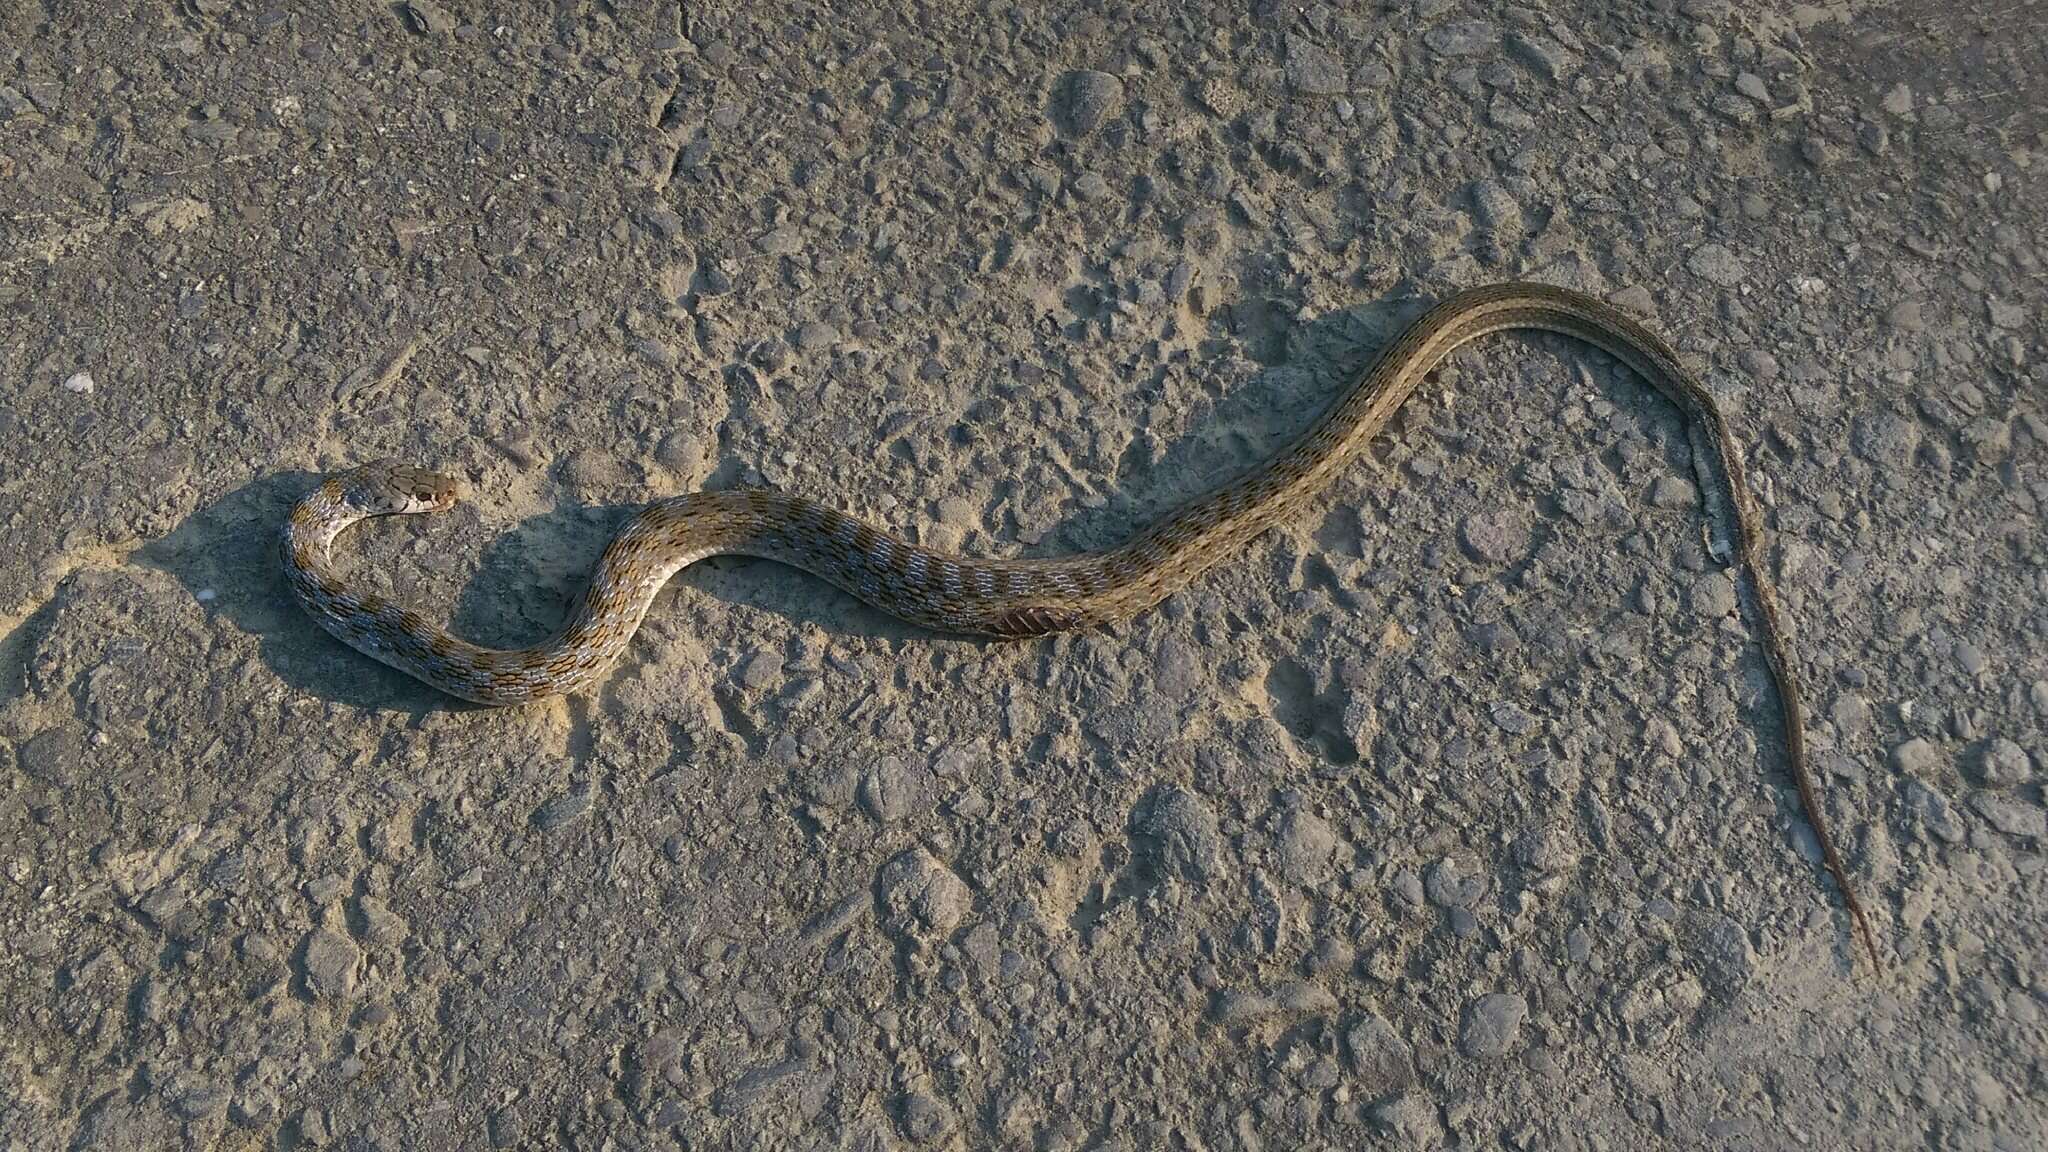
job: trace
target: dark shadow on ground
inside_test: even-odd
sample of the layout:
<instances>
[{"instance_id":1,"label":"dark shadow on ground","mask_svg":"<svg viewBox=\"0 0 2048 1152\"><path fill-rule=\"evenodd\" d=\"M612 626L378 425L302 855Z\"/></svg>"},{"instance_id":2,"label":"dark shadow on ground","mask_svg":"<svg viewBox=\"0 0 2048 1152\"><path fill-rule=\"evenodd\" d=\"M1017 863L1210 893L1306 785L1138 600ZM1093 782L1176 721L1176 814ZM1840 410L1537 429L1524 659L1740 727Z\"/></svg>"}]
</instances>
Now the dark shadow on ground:
<instances>
[{"instance_id":1,"label":"dark shadow on ground","mask_svg":"<svg viewBox=\"0 0 2048 1152\"><path fill-rule=\"evenodd\" d=\"M1262 369L1250 384L1216 394L1208 420L1165 445L1155 461L1127 462L1105 480L1107 502L1072 516L1036 546L994 548L1005 555L1053 556L1116 546L1176 505L1252 468L1306 428L1366 369L1382 342L1428 303L1420 300L1364 306L1290 326L1287 305L1259 297L1214 317L1205 350L1222 356L1232 345L1259 350ZM276 540L293 504L318 482L311 472L287 472L262 477L218 499L139 552L138 561L170 574L245 631L261 638L261 659L295 690L358 707L412 713L470 707L348 649L299 610L282 575ZM607 543L642 504L559 507L526 519L482 544L479 566L456 596L448 627L473 643L515 648L547 640L566 620ZM902 640L938 635L897 620L809 574L764 560L730 557L703 561L671 582L689 593L773 612L836 634ZM337 547L360 550L352 570L377 583L372 573L388 571L399 598L431 617L446 611L407 587L418 579L383 533L403 544L440 532L429 561L451 565L482 533L475 506L440 517L403 518L353 529ZM714 476L709 487L730 487L730 478ZM1200 376L1199 355L1187 370Z\"/></svg>"}]
</instances>

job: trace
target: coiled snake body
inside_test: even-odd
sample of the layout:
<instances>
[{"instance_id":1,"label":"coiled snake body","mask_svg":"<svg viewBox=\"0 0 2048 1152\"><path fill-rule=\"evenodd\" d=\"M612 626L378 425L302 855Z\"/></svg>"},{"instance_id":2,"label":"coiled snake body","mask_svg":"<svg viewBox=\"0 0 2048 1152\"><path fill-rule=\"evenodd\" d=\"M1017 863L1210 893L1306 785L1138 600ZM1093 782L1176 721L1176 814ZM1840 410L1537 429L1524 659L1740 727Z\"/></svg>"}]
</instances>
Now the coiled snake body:
<instances>
[{"instance_id":1,"label":"coiled snake body","mask_svg":"<svg viewBox=\"0 0 2048 1152\"><path fill-rule=\"evenodd\" d=\"M709 555L738 554L767 558L810 571L890 614L940 631L1018 638L1096 626L1127 618L1166 597L1306 504L1362 451L1425 376L1457 347L1507 328L1545 330L1578 338L1613 355L1675 403L1687 419L1710 525L1709 550L1748 579L1762 648L1778 689L1791 767L1806 815L1873 963L1877 955L1866 917L1823 820L1806 752L1799 690L1774 592L1761 563L1760 518L1724 418L1713 398L1660 337L1617 309L1584 294L1538 283L1507 283L1460 292L1420 317L1384 349L1371 369L1306 432L1261 467L1179 508L1116 550L1053 558L1006 559L953 556L924 548L807 498L761 490L698 492L655 501L635 516L608 546L573 617L555 638L530 648L500 651L469 644L409 609L348 585L331 566L328 546L344 528L368 516L445 510L456 500L453 480L388 460L332 475L295 507L284 532L283 561L295 596L316 621L346 643L451 695L486 705L509 705L586 688L618 658L660 589L675 572Z\"/></svg>"}]
</instances>

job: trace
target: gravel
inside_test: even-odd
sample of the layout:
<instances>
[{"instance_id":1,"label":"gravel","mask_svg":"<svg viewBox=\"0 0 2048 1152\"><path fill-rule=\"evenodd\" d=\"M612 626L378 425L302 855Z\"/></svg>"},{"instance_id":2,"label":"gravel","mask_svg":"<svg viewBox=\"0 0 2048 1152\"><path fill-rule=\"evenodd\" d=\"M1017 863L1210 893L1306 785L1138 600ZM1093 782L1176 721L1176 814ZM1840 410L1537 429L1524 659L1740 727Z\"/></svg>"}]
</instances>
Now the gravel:
<instances>
[{"instance_id":1,"label":"gravel","mask_svg":"<svg viewBox=\"0 0 2048 1152\"><path fill-rule=\"evenodd\" d=\"M125 1147L1535 1148L2048 1146L2037 1068L2048 688L2043 86L2021 53L1916 54L1897 45L2002 43L1969 6L1506 3L1090 8L879 5L859 33L789 5L248 5L186 0L140 21L83 4L0 14L0 456L0 1144L30 1152ZM1004 557L1105 549L1305 431L1410 317L1461 287L1522 278L1579 286L1667 335L1719 402L1756 494L1828 815L1882 952L1872 977L1786 775L1779 712L1748 607L1701 537L1719 494L1698 480L1680 413L1612 358L1550 334L1488 335L1443 362L1314 501L1127 624L1014 644L932 635L776 563L718 558L675 576L614 668L578 697L501 711L455 705L331 640L280 594L277 524L323 471L385 455L452 470L468 492L452 514L368 523L335 547L349 576L475 642L521 646L559 630L609 537L646 498L757 485L818 498L923 544Z\"/></svg>"}]
</instances>

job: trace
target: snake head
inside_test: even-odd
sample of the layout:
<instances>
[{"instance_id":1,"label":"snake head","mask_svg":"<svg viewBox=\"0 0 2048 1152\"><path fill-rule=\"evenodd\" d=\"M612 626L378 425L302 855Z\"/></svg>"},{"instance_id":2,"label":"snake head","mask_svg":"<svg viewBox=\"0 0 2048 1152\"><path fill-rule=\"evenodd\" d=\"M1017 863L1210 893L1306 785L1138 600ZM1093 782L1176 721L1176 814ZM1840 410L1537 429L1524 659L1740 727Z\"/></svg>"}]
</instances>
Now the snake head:
<instances>
[{"instance_id":1,"label":"snake head","mask_svg":"<svg viewBox=\"0 0 2048 1152\"><path fill-rule=\"evenodd\" d=\"M444 512L458 502L459 486L455 478L390 459L384 459L360 466L339 476L345 502L366 516Z\"/></svg>"}]
</instances>

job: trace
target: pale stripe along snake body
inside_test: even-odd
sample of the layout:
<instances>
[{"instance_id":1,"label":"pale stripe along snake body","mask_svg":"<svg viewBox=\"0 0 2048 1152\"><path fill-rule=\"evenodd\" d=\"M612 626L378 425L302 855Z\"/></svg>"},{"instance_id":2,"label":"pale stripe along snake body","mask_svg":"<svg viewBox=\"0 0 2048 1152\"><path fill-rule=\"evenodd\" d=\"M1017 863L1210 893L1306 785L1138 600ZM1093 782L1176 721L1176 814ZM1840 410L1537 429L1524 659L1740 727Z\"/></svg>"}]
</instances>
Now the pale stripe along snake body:
<instances>
[{"instance_id":1,"label":"pale stripe along snake body","mask_svg":"<svg viewBox=\"0 0 2048 1152\"><path fill-rule=\"evenodd\" d=\"M1536 283L1506 283L1460 292L1418 318L1382 351L1371 369L1306 432L1260 467L1174 511L1119 548L1068 557L1014 559L955 556L927 549L807 498L763 490L700 492L655 501L635 516L610 544L570 622L555 638L530 648L500 651L469 644L409 609L348 585L331 566L328 547L339 532L366 516L446 510L457 498L452 479L389 460L332 475L295 507L284 533L284 561L295 596L316 621L344 642L451 695L486 705L509 705L586 688L621 654L657 593L676 571L707 556L737 554L767 558L810 571L894 616L940 631L1018 638L1102 625L1127 618L1172 594L1214 563L1237 554L1269 526L1292 517L1362 452L1424 377L1462 344L1508 328L1545 330L1576 337L1614 356L1676 404L1689 422L1715 559L1736 566L1751 590L1761 645L1778 690L1790 766L1808 822L1874 964L1877 955L1869 924L1823 818L1807 754L1800 695L1775 594L1762 564L1760 516L1725 421L1714 399L1663 339L1624 313L1583 293Z\"/></svg>"}]
</instances>

